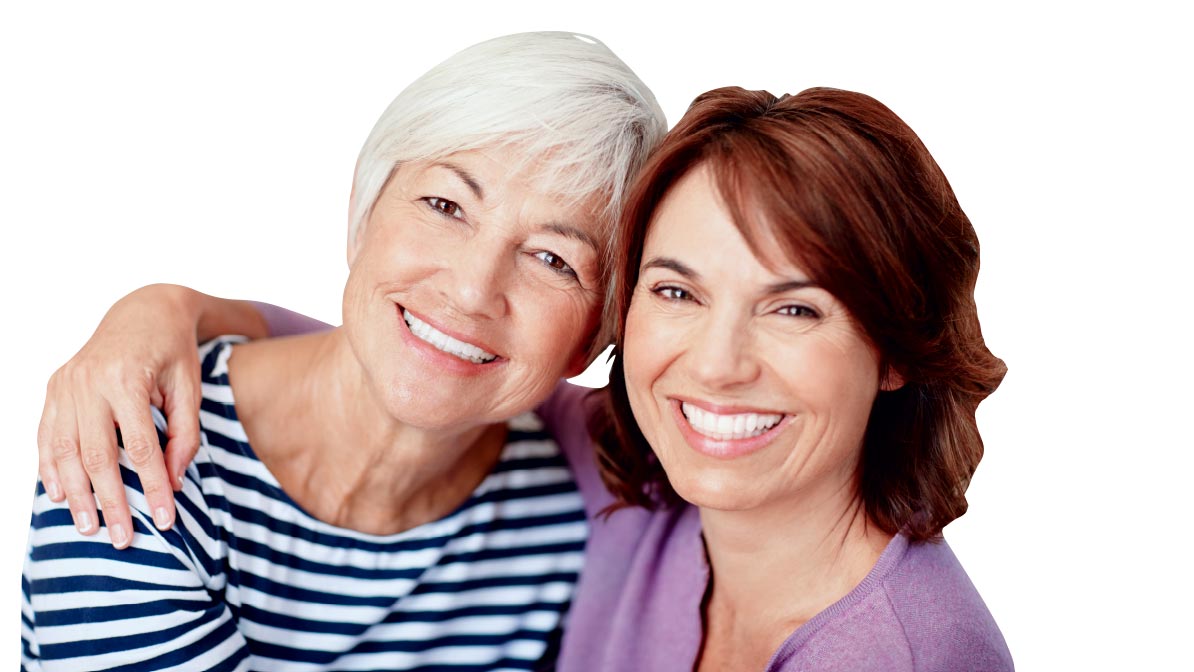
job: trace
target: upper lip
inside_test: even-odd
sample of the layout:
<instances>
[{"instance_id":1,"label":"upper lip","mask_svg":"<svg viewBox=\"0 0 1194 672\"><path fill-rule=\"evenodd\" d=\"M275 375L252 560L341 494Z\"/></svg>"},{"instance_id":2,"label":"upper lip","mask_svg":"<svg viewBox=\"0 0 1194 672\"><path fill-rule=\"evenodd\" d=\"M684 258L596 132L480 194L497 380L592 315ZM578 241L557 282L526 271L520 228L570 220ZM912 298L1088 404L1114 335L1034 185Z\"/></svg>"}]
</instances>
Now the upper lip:
<instances>
[{"instance_id":1,"label":"upper lip","mask_svg":"<svg viewBox=\"0 0 1194 672\"><path fill-rule=\"evenodd\" d=\"M426 323L438 331L458 340L474 346L486 352L497 356L497 351L487 342L482 338L476 335L446 327L437 321L404 305L398 304L400 315L403 310L409 311L415 317L421 321Z\"/></svg>"},{"instance_id":2,"label":"upper lip","mask_svg":"<svg viewBox=\"0 0 1194 672\"><path fill-rule=\"evenodd\" d=\"M760 415L789 415L782 411L754 406L747 406L735 403L731 404L718 403L686 396L672 396L671 398L682 404L686 403L700 408L705 411L720 415L732 415L753 413Z\"/></svg>"}]
</instances>

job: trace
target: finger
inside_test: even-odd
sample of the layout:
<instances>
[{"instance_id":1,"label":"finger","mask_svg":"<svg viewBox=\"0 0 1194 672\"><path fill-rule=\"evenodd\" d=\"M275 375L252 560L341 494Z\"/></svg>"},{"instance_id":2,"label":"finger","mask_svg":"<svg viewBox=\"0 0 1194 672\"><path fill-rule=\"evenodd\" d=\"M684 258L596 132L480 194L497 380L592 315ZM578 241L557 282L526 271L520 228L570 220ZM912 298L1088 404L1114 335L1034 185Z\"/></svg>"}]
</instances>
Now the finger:
<instances>
[{"instance_id":1,"label":"finger","mask_svg":"<svg viewBox=\"0 0 1194 672\"><path fill-rule=\"evenodd\" d=\"M42 482L51 501L56 502L62 502L65 496L61 486L58 471L54 463L51 437L54 420L57 414L57 406L54 402L54 382L53 377L47 388L47 394L37 431L37 439L39 463L39 474Z\"/></svg>"},{"instance_id":2,"label":"finger","mask_svg":"<svg viewBox=\"0 0 1194 672\"><path fill-rule=\"evenodd\" d=\"M173 524L175 515L173 493L162 450L150 411L148 398L138 399L135 394L114 402L115 417L119 427L124 452L139 477L144 495L155 525L160 530L169 529Z\"/></svg>"},{"instance_id":3,"label":"finger","mask_svg":"<svg viewBox=\"0 0 1194 672\"><path fill-rule=\"evenodd\" d=\"M81 534L92 535L99 529L95 501L92 491L91 482L82 464L78 436L78 420L72 398L66 397L57 400L47 441L63 492L76 527Z\"/></svg>"},{"instance_id":4,"label":"finger","mask_svg":"<svg viewBox=\"0 0 1194 672\"><path fill-rule=\"evenodd\" d=\"M194 458L199 446L199 415L201 392L197 360L193 366L179 367L166 379L163 408L167 418L167 432L169 439L166 449L166 462L174 488L181 491L183 473Z\"/></svg>"},{"instance_id":5,"label":"finger","mask_svg":"<svg viewBox=\"0 0 1194 672\"><path fill-rule=\"evenodd\" d=\"M132 526L118 461L118 450L115 438L114 421L108 404L88 390L84 389L85 397L75 399L79 420L80 443L83 466L89 476L104 517L113 546L117 548L127 547L132 539Z\"/></svg>"}]
</instances>

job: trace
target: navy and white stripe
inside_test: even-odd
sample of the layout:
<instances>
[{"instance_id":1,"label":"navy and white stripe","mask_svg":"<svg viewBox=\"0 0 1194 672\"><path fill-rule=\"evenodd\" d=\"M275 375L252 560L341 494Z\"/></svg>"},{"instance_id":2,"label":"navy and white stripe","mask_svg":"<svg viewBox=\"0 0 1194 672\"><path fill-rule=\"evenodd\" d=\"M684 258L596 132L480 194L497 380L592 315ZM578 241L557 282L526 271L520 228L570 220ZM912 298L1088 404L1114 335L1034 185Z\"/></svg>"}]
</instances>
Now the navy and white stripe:
<instances>
[{"instance_id":1,"label":"navy and white stripe","mask_svg":"<svg viewBox=\"0 0 1194 672\"><path fill-rule=\"evenodd\" d=\"M114 551L105 531L88 539L77 534L65 504L52 503L38 484L23 582L23 666L29 670L455 670L536 669L549 659L582 565L587 526L582 501L564 457L535 416L527 414L510 422L508 440L497 466L464 504L447 517L395 535L369 535L323 523L307 515L279 488L276 479L254 455L237 420L225 365L234 340L225 338L203 345L202 445L184 480L175 528L164 533L155 529L138 481L122 454L122 470L136 530L130 549Z\"/></svg>"}]
</instances>

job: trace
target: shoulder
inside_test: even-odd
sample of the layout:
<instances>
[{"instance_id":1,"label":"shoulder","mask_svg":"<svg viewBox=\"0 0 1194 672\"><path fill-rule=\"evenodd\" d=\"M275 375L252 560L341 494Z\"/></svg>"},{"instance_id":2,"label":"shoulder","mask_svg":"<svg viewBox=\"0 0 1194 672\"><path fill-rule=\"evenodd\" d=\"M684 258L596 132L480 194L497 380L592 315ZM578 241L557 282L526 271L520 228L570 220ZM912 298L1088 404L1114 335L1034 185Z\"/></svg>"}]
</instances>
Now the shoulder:
<instances>
[{"instance_id":1,"label":"shoulder","mask_svg":"<svg viewBox=\"0 0 1194 672\"><path fill-rule=\"evenodd\" d=\"M897 672L1010 672L1013 668L1011 658L997 625L945 541L912 543L902 534L894 536L868 576L850 593L796 630L776 653L769 670L781 671L807 669L810 664L822 669Z\"/></svg>"},{"instance_id":2,"label":"shoulder","mask_svg":"<svg viewBox=\"0 0 1194 672\"><path fill-rule=\"evenodd\" d=\"M182 488L174 494L178 513L174 527L168 530L158 530L154 524L139 476L123 450L119 453L119 466L134 527L132 547L146 552L116 554L120 559L133 561L134 557L164 566L176 565L194 571L202 583L210 583L221 571L221 560L225 552L226 524L229 519L223 483L228 474L242 469L241 463L257 461L246 460L242 450L243 430L235 420L230 388L227 381L227 362L233 344L245 341L242 336L225 336L204 343L198 347L202 391L200 405L200 444L194 458L182 475ZM151 412L160 444L164 448L168 441L168 423L160 409L152 408ZM144 553L163 553L173 556L173 561L147 559L153 557ZM97 537L106 536L105 527Z\"/></svg>"},{"instance_id":3,"label":"shoulder","mask_svg":"<svg viewBox=\"0 0 1194 672\"><path fill-rule=\"evenodd\" d=\"M563 429L577 424L586 429L584 436L588 437L587 420L604 390L583 387L561 380L551 394L535 411L542 418L553 433L557 433L556 428ZM556 436L558 438L576 438L572 433L565 437Z\"/></svg>"},{"instance_id":4,"label":"shoulder","mask_svg":"<svg viewBox=\"0 0 1194 672\"><path fill-rule=\"evenodd\" d=\"M558 665L560 672L592 670L664 670L677 668L677 661L694 661L702 639L701 606L708 580L699 514L695 507L684 505L654 511L636 507L620 509L594 523L586 553L586 562L564 634Z\"/></svg>"},{"instance_id":5,"label":"shoulder","mask_svg":"<svg viewBox=\"0 0 1194 672\"><path fill-rule=\"evenodd\" d=\"M899 565L884 583L884 591L905 634L918 670L963 670L1004 671L1013 669L1010 652L994 619L952 550L944 540L940 539L910 544Z\"/></svg>"},{"instance_id":6,"label":"shoulder","mask_svg":"<svg viewBox=\"0 0 1194 672\"><path fill-rule=\"evenodd\" d=\"M558 444L569 465L586 504L586 509L591 517L615 501L601 480L593 442L588 426L589 417L605 392L571 384L562 380L550 396L536 410L546 429Z\"/></svg>"},{"instance_id":7,"label":"shoulder","mask_svg":"<svg viewBox=\"0 0 1194 672\"><path fill-rule=\"evenodd\" d=\"M133 526L132 543L124 550L113 549L106 526L88 538L77 534L65 504L50 502L39 483L22 576L23 662L32 669L51 660L68 659L75 669L106 669L126 663L146 662L146 657L167 654L174 656L200 655L212 661L227 659L230 668L247 655L221 594L227 583L224 561L226 547L218 520L211 516L206 497L194 480L185 478L182 492L176 493L178 512L174 526L168 530L156 529L138 479L122 453L120 465ZM194 639L196 630L207 634L200 642Z\"/></svg>"},{"instance_id":8,"label":"shoulder","mask_svg":"<svg viewBox=\"0 0 1194 672\"><path fill-rule=\"evenodd\" d=\"M247 337L236 335L224 335L212 339L203 343L198 346L198 353L200 364L200 377L202 382L228 385L228 359L231 355L232 347L237 344L247 342Z\"/></svg>"}]
</instances>

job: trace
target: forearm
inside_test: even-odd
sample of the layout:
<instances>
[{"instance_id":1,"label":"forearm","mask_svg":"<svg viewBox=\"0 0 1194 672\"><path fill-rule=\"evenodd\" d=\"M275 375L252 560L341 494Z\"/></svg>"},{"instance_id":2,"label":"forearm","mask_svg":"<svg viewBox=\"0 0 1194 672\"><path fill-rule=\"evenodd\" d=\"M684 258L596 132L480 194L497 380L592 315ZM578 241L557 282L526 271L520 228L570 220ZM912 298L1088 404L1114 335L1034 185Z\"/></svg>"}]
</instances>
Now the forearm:
<instances>
[{"instance_id":1,"label":"forearm","mask_svg":"<svg viewBox=\"0 0 1194 672\"><path fill-rule=\"evenodd\" d=\"M230 334L242 335L252 339L301 334L325 330L332 326L318 320L268 303L215 297L180 285L158 284L143 288L137 292L143 295L150 294L171 310L178 311L178 315L189 315L196 326L196 337L200 343L221 335Z\"/></svg>"},{"instance_id":2,"label":"forearm","mask_svg":"<svg viewBox=\"0 0 1194 672\"><path fill-rule=\"evenodd\" d=\"M97 330L102 330L109 322L141 324L162 323L162 318L182 329L190 331L186 325L191 325L198 341L202 342L223 334L237 334L256 339L270 336L269 325L250 302L214 297L180 285L156 284L138 289L115 304ZM150 317L150 312L158 314L157 320Z\"/></svg>"},{"instance_id":3,"label":"forearm","mask_svg":"<svg viewBox=\"0 0 1194 672\"><path fill-rule=\"evenodd\" d=\"M331 326L319 320L272 304L254 301L247 302L263 321L270 336L287 336L321 331L331 328Z\"/></svg>"},{"instance_id":4,"label":"forearm","mask_svg":"<svg viewBox=\"0 0 1194 672\"><path fill-rule=\"evenodd\" d=\"M231 334L243 335L251 339L265 338L273 335L269 323L250 301L219 298L189 290L196 295L193 299L197 305L198 319L196 332L198 341L203 342L220 335Z\"/></svg>"}]
</instances>

